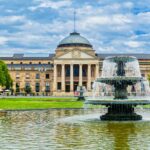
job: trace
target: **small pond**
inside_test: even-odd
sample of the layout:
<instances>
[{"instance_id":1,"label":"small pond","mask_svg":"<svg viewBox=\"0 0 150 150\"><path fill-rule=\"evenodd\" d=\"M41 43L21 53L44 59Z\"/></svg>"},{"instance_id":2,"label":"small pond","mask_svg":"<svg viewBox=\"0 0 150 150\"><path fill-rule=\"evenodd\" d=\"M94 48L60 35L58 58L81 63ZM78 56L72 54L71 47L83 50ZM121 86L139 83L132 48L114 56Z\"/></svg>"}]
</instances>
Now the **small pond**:
<instances>
[{"instance_id":1,"label":"small pond","mask_svg":"<svg viewBox=\"0 0 150 150\"><path fill-rule=\"evenodd\" d=\"M2 114L0 118L0 149L3 150L38 150L112 150L116 149L125 150L131 149L135 150L146 150L150 149L150 120L149 118L150 110L146 109L140 110L144 117L144 121L120 122L107 122L99 120L100 113L103 113L103 110L95 109L90 109L86 110L82 109L50 109L52 110L30 111L9 111L5 114Z\"/></svg>"}]
</instances>

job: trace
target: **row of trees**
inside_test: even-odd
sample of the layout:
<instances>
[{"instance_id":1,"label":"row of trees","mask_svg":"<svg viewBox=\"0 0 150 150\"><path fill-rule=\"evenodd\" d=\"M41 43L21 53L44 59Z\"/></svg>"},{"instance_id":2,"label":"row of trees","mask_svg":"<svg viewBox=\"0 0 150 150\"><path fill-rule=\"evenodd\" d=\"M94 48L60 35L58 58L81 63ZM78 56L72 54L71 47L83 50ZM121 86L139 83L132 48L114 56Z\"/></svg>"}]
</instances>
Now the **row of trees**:
<instances>
[{"instance_id":1,"label":"row of trees","mask_svg":"<svg viewBox=\"0 0 150 150\"><path fill-rule=\"evenodd\" d=\"M2 61L0 61L0 86L5 88L6 89L11 89L13 84L13 82L10 75L6 64Z\"/></svg>"}]
</instances>

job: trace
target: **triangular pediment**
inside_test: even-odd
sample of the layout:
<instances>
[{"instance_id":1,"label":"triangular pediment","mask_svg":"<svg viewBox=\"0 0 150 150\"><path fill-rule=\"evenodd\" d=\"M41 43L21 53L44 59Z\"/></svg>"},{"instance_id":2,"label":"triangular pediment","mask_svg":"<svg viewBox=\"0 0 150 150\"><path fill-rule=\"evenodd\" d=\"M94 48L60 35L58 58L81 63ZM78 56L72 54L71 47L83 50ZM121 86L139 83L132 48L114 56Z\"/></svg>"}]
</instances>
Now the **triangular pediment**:
<instances>
[{"instance_id":1,"label":"triangular pediment","mask_svg":"<svg viewBox=\"0 0 150 150\"><path fill-rule=\"evenodd\" d=\"M95 57L88 54L84 52L77 50L73 50L75 51L70 51L66 53L61 55L62 56L58 56L57 59L88 59L95 58Z\"/></svg>"}]
</instances>

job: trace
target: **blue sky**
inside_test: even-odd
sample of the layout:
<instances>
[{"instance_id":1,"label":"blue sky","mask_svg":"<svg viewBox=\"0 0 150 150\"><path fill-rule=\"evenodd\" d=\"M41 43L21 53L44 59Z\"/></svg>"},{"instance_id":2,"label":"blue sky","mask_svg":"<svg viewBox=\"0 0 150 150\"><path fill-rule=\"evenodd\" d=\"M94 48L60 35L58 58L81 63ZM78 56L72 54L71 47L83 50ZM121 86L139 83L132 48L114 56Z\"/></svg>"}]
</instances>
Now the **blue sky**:
<instances>
[{"instance_id":1,"label":"blue sky","mask_svg":"<svg viewBox=\"0 0 150 150\"><path fill-rule=\"evenodd\" d=\"M6 54L21 53L54 53L55 50L60 40L67 36L71 32L73 31L73 13L75 8L77 14L77 30L80 34L88 39L92 44L97 53L150 53L150 0L132 0L128 1L116 0L74 0L0 0L0 55Z\"/></svg>"}]
</instances>

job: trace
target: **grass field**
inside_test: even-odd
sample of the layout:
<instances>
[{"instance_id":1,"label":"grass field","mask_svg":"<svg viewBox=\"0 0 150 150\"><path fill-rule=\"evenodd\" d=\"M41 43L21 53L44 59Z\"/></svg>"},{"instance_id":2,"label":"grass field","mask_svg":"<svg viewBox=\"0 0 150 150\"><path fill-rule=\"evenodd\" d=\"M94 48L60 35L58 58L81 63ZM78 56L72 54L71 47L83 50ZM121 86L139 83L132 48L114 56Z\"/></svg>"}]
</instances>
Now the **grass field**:
<instances>
[{"instance_id":1,"label":"grass field","mask_svg":"<svg viewBox=\"0 0 150 150\"><path fill-rule=\"evenodd\" d=\"M18 110L41 109L59 108L83 108L84 104L84 101L77 101L77 98L71 97L51 97L47 98L35 97L19 98L20 97L16 98L0 98L0 110ZM90 105L89 108L103 108L106 106L98 106ZM150 108L150 105L145 105L143 106L139 106L137 107Z\"/></svg>"},{"instance_id":2,"label":"grass field","mask_svg":"<svg viewBox=\"0 0 150 150\"><path fill-rule=\"evenodd\" d=\"M3 110L12 110L29 109L40 109L57 108L82 108L83 106L83 102L81 101L77 101L77 98L68 98L53 97L49 98L1 98L0 101L0 109Z\"/></svg>"}]
</instances>

